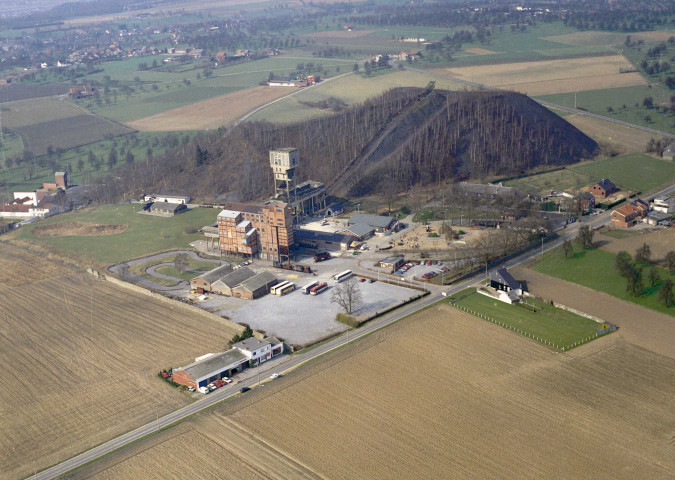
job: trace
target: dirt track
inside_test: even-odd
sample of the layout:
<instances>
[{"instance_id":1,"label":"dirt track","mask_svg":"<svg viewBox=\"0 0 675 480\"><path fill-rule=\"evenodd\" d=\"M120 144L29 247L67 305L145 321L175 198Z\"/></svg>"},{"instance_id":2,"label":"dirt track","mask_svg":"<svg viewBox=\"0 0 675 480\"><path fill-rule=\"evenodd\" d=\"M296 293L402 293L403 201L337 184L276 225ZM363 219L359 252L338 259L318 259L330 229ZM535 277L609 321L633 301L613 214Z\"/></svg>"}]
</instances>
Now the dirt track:
<instances>
[{"instance_id":1,"label":"dirt track","mask_svg":"<svg viewBox=\"0 0 675 480\"><path fill-rule=\"evenodd\" d=\"M611 335L617 335L629 342L638 346L662 355L675 359L675 347L673 343L675 336L675 318L616 298L594 290L545 275L521 266L511 270L517 280L526 280L530 291L535 295L548 299L553 299L561 303L615 324L619 326L619 331Z\"/></svg>"}]
</instances>

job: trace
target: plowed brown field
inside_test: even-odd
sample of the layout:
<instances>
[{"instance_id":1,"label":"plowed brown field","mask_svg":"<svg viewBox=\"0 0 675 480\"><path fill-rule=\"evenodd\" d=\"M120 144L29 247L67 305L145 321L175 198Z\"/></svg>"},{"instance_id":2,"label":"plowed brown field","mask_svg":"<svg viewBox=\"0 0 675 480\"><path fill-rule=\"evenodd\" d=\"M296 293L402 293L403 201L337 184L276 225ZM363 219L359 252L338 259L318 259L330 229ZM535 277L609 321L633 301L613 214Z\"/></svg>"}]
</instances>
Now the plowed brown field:
<instances>
[{"instance_id":1,"label":"plowed brown field","mask_svg":"<svg viewBox=\"0 0 675 480\"><path fill-rule=\"evenodd\" d=\"M190 402L189 397L155 377L160 369L187 363L198 355L223 348L234 333L221 324L193 314L177 305L154 300L150 297L127 290L2 242L0 246L0 364L3 368L3 379L0 393L0 479L22 478L140 425Z\"/></svg>"},{"instance_id":2,"label":"plowed brown field","mask_svg":"<svg viewBox=\"0 0 675 480\"><path fill-rule=\"evenodd\" d=\"M670 478L675 466L673 451L673 410L675 406L675 360L631 345L618 335L610 335L563 355L494 325L445 306L429 309L270 383L188 422L226 451L266 473L267 478L389 479L394 478L517 479L563 479ZM200 446L187 445L168 462L167 449L147 443L131 447L123 457L111 457L75 473L74 478L129 478L145 474L151 454L153 468L170 475L193 462ZM96 472L115 468L119 476L102 476ZM279 465L278 471L267 471L270 463ZM198 478L218 478L205 472Z\"/></svg>"},{"instance_id":3,"label":"plowed brown field","mask_svg":"<svg viewBox=\"0 0 675 480\"><path fill-rule=\"evenodd\" d=\"M602 249L615 253L624 250L634 256L637 249L645 243L650 246L652 260L658 260L663 259L668 252L675 250L675 229L659 229L659 230L648 232L643 234L639 234L619 239L609 236L600 234L596 239L603 242Z\"/></svg>"},{"instance_id":4,"label":"plowed brown field","mask_svg":"<svg viewBox=\"0 0 675 480\"><path fill-rule=\"evenodd\" d=\"M173 131L210 129L233 123L237 119L255 108L294 92L298 89L286 87L259 86L252 88L224 95L205 100L126 123L131 128L141 131Z\"/></svg>"},{"instance_id":5,"label":"plowed brown field","mask_svg":"<svg viewBox=\"0 0 675 480\"><path fill-rule=\"evenodd\" d=\"M645 147L653 135L647 132L585 115L570 114L563 117L570 123L592 138L602 146L608 145L618 153L644 152Z\"/></svg>"},{"instance_id":6,"label":"plowed brown field","mask_svg":"<svg viewBox=\"0 0 675 480\"><path fill-rule=\"evenodd\" d=\"M554 60L460 67L449 69L436 69L432 71L443 75L447 75L489 86L521 92L531 96L630 86L647 84L644 79L638 72L619 74L621 68L633 68L631 63L622 55Z\"/></svg>"}]
</instances>

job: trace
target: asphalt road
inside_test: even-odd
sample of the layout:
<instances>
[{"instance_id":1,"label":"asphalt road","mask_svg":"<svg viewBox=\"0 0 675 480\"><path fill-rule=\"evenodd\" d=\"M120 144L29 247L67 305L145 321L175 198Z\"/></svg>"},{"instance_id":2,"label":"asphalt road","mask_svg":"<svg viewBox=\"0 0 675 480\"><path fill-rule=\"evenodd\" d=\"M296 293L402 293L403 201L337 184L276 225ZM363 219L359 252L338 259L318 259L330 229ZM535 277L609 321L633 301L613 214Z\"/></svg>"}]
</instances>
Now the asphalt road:
<instances>
[{"instance_id":1,"label":"asphalt road","mask_svg":"<svg viewBox=\"0 0 675 480\"><path fill-rule=\"evenodd\" d=\"M205 396L196 402L162 417L137 429L122 435L83 453L38 473L34 478L48 480L56 477L99 458L173 423L198 412L238 393L241 387L253 387L257 382L257 375L239 382L235 385L228 385ZM347 332L305 353L288 356L285 362L265 368L265 363L260 368L260 377L266 379L270 370L281 372L295 368L306 362L383 328L444 298L440 288L435 288L431 294L369 323L355 331ZM571 225L560 231L557 238L539 248L535 248L490 270L504 267L511 268L559 245L566 240L575 238L579 227L583 225L588 225L597 228L609 222L611 211L584 217L582 221ZM458 292L485 278L486 274L481 272L446 289L446 294L450 295ZM648 200L657 196L669 195L675 192L675 184L661 191L642 198Z\"/></svg>"},{"instance_id":2,"label":"asphalt road","mask_svg":"<svg viewBox=\"0 0 675 480\"><path fill-rule=\"evenodd\" d=\"M669 133L646 127L626 122L612 118L582 110L568 107L530 97L533 100L542 105L581 115L597 118L606 121L644 131L668 138L675 138L674 134ZM499 89L481 84L460 79L424 70L411 67L405 67L406 69L428 75L453 81L457 83L486 90L501 91Z\"/></svg>"}]
</instances>

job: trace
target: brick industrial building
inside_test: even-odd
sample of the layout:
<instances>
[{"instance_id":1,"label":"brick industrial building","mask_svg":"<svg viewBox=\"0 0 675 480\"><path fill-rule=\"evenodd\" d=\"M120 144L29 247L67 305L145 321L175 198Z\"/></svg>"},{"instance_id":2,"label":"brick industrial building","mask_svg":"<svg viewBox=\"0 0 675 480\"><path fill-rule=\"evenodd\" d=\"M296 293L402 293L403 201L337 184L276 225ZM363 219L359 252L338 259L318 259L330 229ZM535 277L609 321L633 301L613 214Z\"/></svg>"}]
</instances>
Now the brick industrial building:
<instances>
[{"instance_id":1,"label":"brick industrial building","mask_svg":"<svg viewBox=\"0 0 675 480\"><path fill-rule=\"evenodd\" d=\"M247 257L256 257L272 261L284 261L292 255L294 240L293 225L306 215L312 215L326 208L326 189L323 183L309 180L296 185L297 172L300 163L297 148L282 148L270 151L270 166L274 174L275 194L269 201L259 204L227 203L217 219L219 249L221 253L238 254Z\"/></svg>"},{"instance_id":2,"label":"brick industrial building","mask_svg":"<svg viewBox=\"0 0 675 480\"><path fill-rule=\"evenodd\" d=\"M270 201L263 205L227 204L231 209L222 210L217 219L220 251L232 254L239 254L249 257L259 257L266 260L279 261L284 257L288 257L292 253L294 239L293 232L293 215L289 205L282 202Z\"/></svg>"}]
</instances>

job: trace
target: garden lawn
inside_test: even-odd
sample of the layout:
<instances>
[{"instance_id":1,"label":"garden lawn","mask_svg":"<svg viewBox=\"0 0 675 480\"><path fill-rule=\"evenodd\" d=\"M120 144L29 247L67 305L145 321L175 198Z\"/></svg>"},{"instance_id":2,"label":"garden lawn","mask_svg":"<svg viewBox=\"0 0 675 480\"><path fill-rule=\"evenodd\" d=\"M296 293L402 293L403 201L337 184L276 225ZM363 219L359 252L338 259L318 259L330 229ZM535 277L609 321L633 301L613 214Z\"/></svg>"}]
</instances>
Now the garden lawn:
<instances>
[{"instance_id":1,"label":"garden lawn","mask_svg":"<svg viewBox=\"0 0 675 480\"><path fill-rule=\"evenodd\" d=\"M188 232L195 231L202 226L215 223L219 209L196 208L174 217L163 217L136 213L143 207L139 204L123 204L90 208L72 213L56 216L34 223L11 234L12 238L22 239L46 247L59 253L80 261L109 265L159 252L175 249L190 249L189 243L202 238L201 234ZM127 230L120 234L103 236L72 236L39 238L32 235L31 231L36 226L75 221L79 222L101 224L128 224Z\"/></svg>"},{"instance_id":2,"label":"garden lawn","mask_svg":"<svg viewBox=\"0 0 675 480\"><path fill-rule=\"evenodd\" d=\"M477 293L463 298L455 303L471 311L468 313L478 313L520 331L521 334L532 335L561 348L566 348L574 344L594 335L597 331L601 330L602 324L531 298L526 300L527 304L536 306L537 311L530 311L516 304L511 305Z\"/></svg>"},{"instance_id":3,"label":"garden lawn","mask_svg":"<svg viewBox=\"0 0 675 480\"><path fill-rule=\"evenodd\" d=\"M608 178L617 185L642 192L647 192L659 186L675 181L675 163L664 161L639 152L610 158L583 165L571 167L571 170L588 174L597 178Z\"/></svg>"},{"instance_id":4,"label":"garden lawn","mask_svg":"<svg viewBox=\"0 0 675 480\"><path fill-rule=\"evenodd\" d=\"M614 265L616 255L600 249L581 250L575 243L575 253L573 257L565 258L560 247L549 252L539 261L533 267L535 271L555 277L590 288L639 305L671 315L675 315L675 308L666 308L658 299L658 287L647 287L648 283L647 277L648 267L644 268L645 283L646 287L641 296L635 297L626 291L627 280L620 276ZM668 276L668 272L664 269L657 267L660 276L663 280Z\"/></svg>"}]
</instances>

